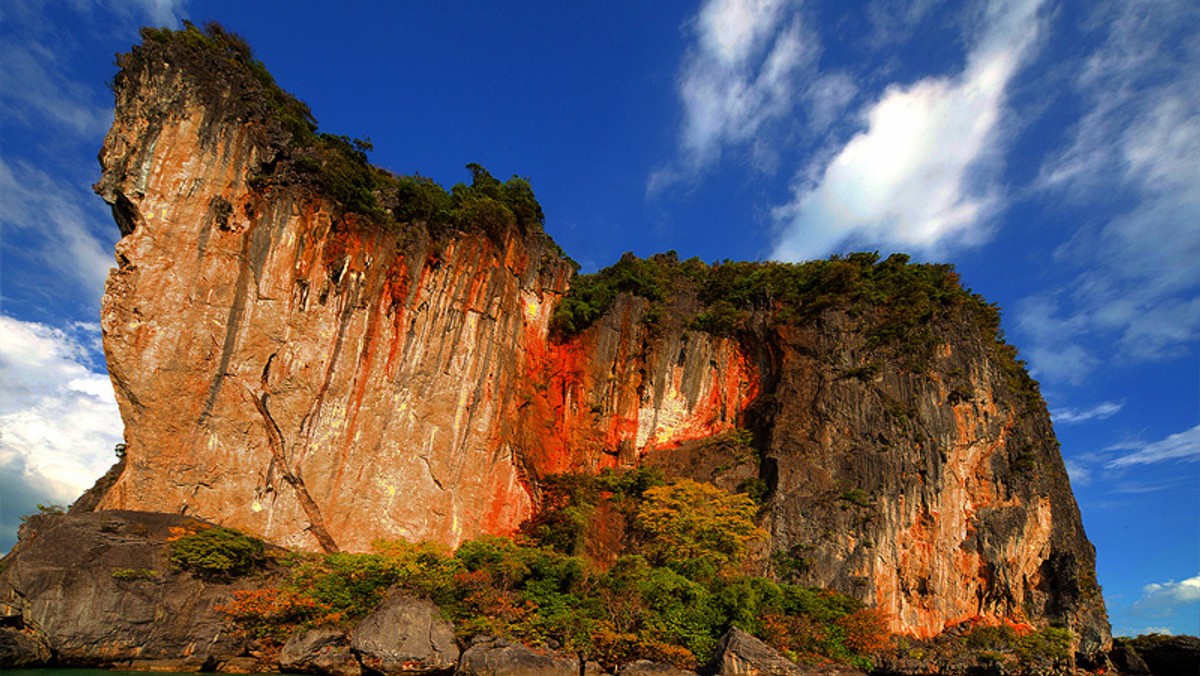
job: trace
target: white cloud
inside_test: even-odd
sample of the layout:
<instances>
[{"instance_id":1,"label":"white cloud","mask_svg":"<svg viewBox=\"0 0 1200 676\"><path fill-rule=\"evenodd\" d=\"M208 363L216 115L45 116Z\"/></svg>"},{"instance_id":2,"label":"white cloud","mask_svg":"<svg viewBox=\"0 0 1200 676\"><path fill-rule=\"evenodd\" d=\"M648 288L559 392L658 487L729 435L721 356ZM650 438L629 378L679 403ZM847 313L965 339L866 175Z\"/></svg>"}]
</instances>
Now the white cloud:
<instances>
[{"instance_id":1,"label":"white cloud","mask_svg":"<svg viewBox=\"0 0 1200 676\"><path fill-rule=\"evenodd\" d=\"M969 55L964 70L956 77L930 77L907 86L892 85L864 114L865 130L853 137L819 173L818 181L799 180L791 202L773 212L781 228L772 257L791 260L819 257L848 244L886 245L935 253L952 244L973 244L986 239L988 218L998 209L1000 195L988 177L996 168L1003 139L1005 90L1035 43L1039 30L1038 11L1042 0L1018 2L992 2L986 14L984 32Z\"/></svg>"},{"instance_id":2,"label":"white cloud","mask_svg":"<svg viewBox=\"0 0 1200 676\"><path fill-rule=\"evenodd\" d=\"M771 124L790 118L801 106L809 106L824 125L854 93L853 82L841 75L819 76L814 72L820 49L818 36L804 25L796 0L707 0L690 26L696 42L686 53L677 85L685 113L679 141L680 158L653 171L647 183L647 194L653 194L672 183L693 178L719 158L727 148L749 148L750 158L760 170L769 170L777 164L770 130Z\"/></svg>"},{"instance_id":3,"label":"white cloud","mask_svg":"<svg viewBox=\"0 0 1200 676\"><path fill-rule=\"evenodd\" d=\"M0 227L4 232L4 249L20 247L19 254L23 259L32 255L41 260L30 268L50 269L63 279L73 280L90 298L100 298L108 271L115 264L111 252L114 243L92 233L105 232L114 241L117 233L99 201L86 186L75 185L58 180L24 162L11 163L0 157L0 194L6 196L0 202Z\"/></svg>"},{"instance_id":4,"label":"white cloud","mask_svg":"<svg viewBox=\"0 0 1200 676\"><path fill-rule=\"evenodd\" d=\"M1132 451L1109 461L1106 466L1110 468L1119 468L1133 465L1154 463L1172 460L1179 461L1200 461L1200 423L1190 429L1151 443L1134 445L1124 444L1110 448L1110 450L1123 450Z\"/></svg>"},{"instance_id":5,"label":"white cloud","mask_svg":"<svg viewBox=\"0 0 1200 676\"><path fill-rule=\"evenodd\" d=\"M1036 185L1044 196L1061 198L1067 207L1103 204L1115 216L1082 230L1056 253L1057 263L1081 269L1072 283L1020 307L1019 323L1033 338L1030 359L1033 369L1053 379L1061 376L1078 385L1102 360L1114 359L1135 362L1173 357L1191 348L1200 333L1200 229L1200 108L1200 32L1200 6L1188 1L1140 1L1102 4L1096 11L1106 33L1102 44L1080 64L1075 84L1087 110L1072 130L1070 142L1046 161ZM1089 352L1089 359L1078 363L1079 369L1066 375L1052 363L1058 354L1072 350ZM1113 355L1099 355L1080 346L1097 337L1107 338L1117 348Z\"/></svg>"},{"instance_id":6,"label":"white cloud","mask_svg":"<svg viewBox=\"0 0 1200 676\"><path fill-rule=\"evenodd\" d=\"M685 119L681 142L689 168L698 168L714 160L724 144L744 142L754 138L764 123L789 111L792 105L794 76L800 68L816 56L814 43L804 31L798 17L790 16L785 24L784 2L777 0L710 0L700 11L696 24L698 44L689 56L679 83L680 95L685 107Z\"/></svg>"},{"instance_id":7,"label":"white cloud","mask_svg":"<svg viewBox=\"0 0 1200 676\"><path fill-rule=\"evenodd\" d=\"M186 0L136 0L132 3L139 7L144 14L157 26L173 27L178 25L183 13L183 9L186 4Z\"/></svg>"},{"instance_id":8,"label":"white cloud","mask_svg":"<svg viewBox=\"0 0 1200 676\"><path fill-rule=\"evenodd\" d=\"M1109 418L1119 412L1124 407L1125 402L1104 402L1085 409L1067 407L1051 410L1051 416L1054 422L1060 424L1076 424L1093 420L1101 420Z\"/></svg>"},{"instance_id":9,"label":"white cloud","mask_svg":"<svg viewBox=\"0 0 1200 676\"><path fill-rule=\"evenodd\" d=\"M0 505L0 528L15 528L14 516L30 511L37 502L69 504L113 464L113 447L122 441L122 424L108 375L92 371L87 341L94 341L97 326L75 325L68 331L0 315L0 379L6 386L0 389L0 494L8 496Z\"/></svg>"},{"instance_id":10,"label":"white cloud","mask_svg":"<svg viewBox=\"0 0 1200 676\"><path fill-rule=\"evenodd\" d=\"M1136 613L1149 613L1157 615L1164 615L1177 609L1181 606L1200 602L1200 575L1177 582L1172 580L1162 583L1154 583L1145 585L1142 590L1143 594L1141 598L1132 605L1131 610Z\"/></svg>"},{"instance_id":11,"label":"white cloud","mask_svg":"<svg viewBox=\"0 0 1200 676\"><path fill-rule=\"evenodd\" d=\"M1076 487L1083 486L1090 484L1092 479L1092 472L1086 465L1079 461L1071 458L1064 458L1065 467L1072 485Z\"/></svg>"},{"instance_id":12,"label":"white cloud","mask_svg":"<svg viewBox=\"0 0 1200 676\"><path fill-rule=\"evenodd\" d=\"M112 116L106 106L101 104L91 88L72 81L66 77L54 50L39 42L6 40L0 42L0 59L5 65L0 71L0 109L3 113L3 127L10 128L20 125L28 128L54 126L75 137L100 138L108 126Z\"/></svg>"}]
</instances>

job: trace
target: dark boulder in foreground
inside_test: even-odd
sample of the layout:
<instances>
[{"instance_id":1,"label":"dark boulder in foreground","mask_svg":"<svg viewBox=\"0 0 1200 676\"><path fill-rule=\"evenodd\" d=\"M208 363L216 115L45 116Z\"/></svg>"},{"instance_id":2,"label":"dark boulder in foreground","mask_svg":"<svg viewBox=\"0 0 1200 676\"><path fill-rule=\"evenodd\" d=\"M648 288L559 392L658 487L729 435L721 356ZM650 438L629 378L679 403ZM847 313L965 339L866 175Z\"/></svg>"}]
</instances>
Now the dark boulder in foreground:
<instances>
[{"instance_id":1,"label":"dark boulder in foreground","mask_svg":"<svg viewBox=\"0 0 1200 676\"><path fill-rule=\"evenodd\" d=\"M458 662L460 652L455 639L453 626L443 618L437 606L428 599L414 597L393 591L381 606L360 622L350 634L351 648L367 670L387 675L406 673L436 673L452 670Z\"/></svg>"},{"instance_id":2,"label":"dark boulder in foreground","mask_svg":"<svg viewBox=\"0 0 1200 676\"><path fill-rule=\"evenodd\" d=\"M0 627L0 669L6 669L29 668L43 666L49 662L51 655L49 648L41 641L30 633L9 627Z\"/></svg>"},{"instance_id":3,"label":"dark boulder in foreground","mask_svg":"<svg viewBox=\"0 0 1200 676\"><path fill-rule=\"evenodd\" d=\"M586 663L581 670L579 658L552 653L541 653L521 644L502 639L482 639L474 641L463 653L457 673L470 676L590 676L602 673L596 663Z\"/></svg>"},{"instance_id":4,"label":"dark boulder in foreground","mask_svg":"<svg viewBox=\"0 0 1200 676\"><path fill-rule=\"evenodd\" d=\"M1175 636L1156 634L1149 634L1130 639L1114 639L1113 663L1122 674L1148 673L1154 676L1197 676L1200 672L1200 638L1192 636ZM1138 672L1139 662L1146 672Z\"/></svg>"},{"instance_id":5,"label":"dark boulder in foreground","mask_svg":"<svg viewBox=\"0 0 1200 676\"><path fill-rule=\"evenodd\" d=\"M359 676L362 672L362 667L358 659L350 650L348 639L343 631L324 629L311 629L293 634L282 647L279 656L279 669L286 672L317 674L332 676Z\"/></svg>"},{"instance_id":6,"label":"dark boulder in foreground","mask_svg":"<svg viewBox=\"0 0 1200 676\"><path fill-rule=\"evenodd\" d=\"M244 653L245 647L229 633L216 607L231 600L233 591L263 583L262 576L231 581L203 580L168 564L168 541L205 524L195 519L178 515L119 511L106 511L66 516L44 515L31 517L22 527L18 544L6 559L0 578L0 597L9 623L24 626L32 637L11 630L4 633L4 645L22 646L23 655L28 653L28 640L45 642L44 661L58 665L130 668L168 668L174 670L214 669Z\"/></svg>"}]
</instances>

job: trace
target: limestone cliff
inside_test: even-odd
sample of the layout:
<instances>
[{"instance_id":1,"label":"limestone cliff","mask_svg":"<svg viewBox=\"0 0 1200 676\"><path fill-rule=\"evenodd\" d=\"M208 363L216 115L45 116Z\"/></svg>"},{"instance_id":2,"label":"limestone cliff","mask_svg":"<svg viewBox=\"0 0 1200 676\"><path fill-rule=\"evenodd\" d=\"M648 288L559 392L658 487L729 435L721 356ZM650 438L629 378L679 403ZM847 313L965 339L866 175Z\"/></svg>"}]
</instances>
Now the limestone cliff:
<instances>
[{"instance_id":1,"label":"limestone cliff","mask_svg":"<svg viewBox=\"0 0 1200 676\"><path fill-rule=\"evenodd\" d=\"M114 124L100 156L104 174L96 189L110 203L123 235L103 301L104 348L126 427L127 463L98 508L182 512L249 531L289 548L365 550L375 538L436 539L452 545L482 533L510 533L537 508L539 479L549 474L649 463L730 483L730 467L762 486L776 574L845 591L890 611L896 629L927 637L961 621L1064 622L1090 653L1108 642L1108 628L1093 561L1041 396L1001 341L987 306L963 292L950 272L934 269L938 298L899 331L887 318L912 298L831 290L840 276L904 267L903 259L835 261L806 300L785 302L761 289L736 307L736 321L714 329L711 283L683 276L664 298L620 292L588 326L551 332L552 320L570 286L573 267L541 229L476 210L481 227L440 227L401 190L348 191L342 166L313 148L311 119L237 48L158 35L122 59ZM712 461L713 439L744 432L745 461Z\"/></svg>"}]
</instances>

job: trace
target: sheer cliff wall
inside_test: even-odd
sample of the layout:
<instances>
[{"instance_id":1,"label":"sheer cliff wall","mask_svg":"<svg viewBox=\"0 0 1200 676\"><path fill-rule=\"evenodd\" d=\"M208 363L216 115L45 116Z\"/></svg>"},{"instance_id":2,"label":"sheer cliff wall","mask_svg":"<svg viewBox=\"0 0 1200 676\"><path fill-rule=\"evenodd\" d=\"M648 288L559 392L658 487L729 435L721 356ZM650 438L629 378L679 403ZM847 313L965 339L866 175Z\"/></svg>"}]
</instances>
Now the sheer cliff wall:
<instances>
[{"instance_id":1,"label":"sheer cliff wall","mask_svg":"<svg viewBox=\"0 0 1200 676\"><path fill-rule=\"evenodd\" d=\"M695 293L682 292L653 316L647 299L623 294L595 323L568 338L551 337L551 318L572 277L572 266L541 230L510 228L439 233L420 223L387 226L346 208L328 188L296 172L296 130L281 121L268 82L234 63L206 57L193 46L166 41L135 48L115 82L116 115L100 157L104 173L96 189L111 206L122 233L101 309L106 355L126 428L126 463L98 507L186 513L252 532L290 548L362 551L376 538L434 539L453 545L482 533L510 533L537 508L539 478L554 473L656 463L719 482L733 465L766 488L763 516L772 549L794 579L851 593L890 612L895 629L926 637L963 621L1063 622L1089 651L1108 642L1108 627L1085 536L1044 405L1012 376L1011 354L997 352L995 333L961 310L931 315L925 328L933 339L919 369L871 339L866 315L834 306L787 324L756 311L742 331L723 336L693 329ZM752 431L752 463L693 461L735 429Z\"/></svg>"}]
</instances>

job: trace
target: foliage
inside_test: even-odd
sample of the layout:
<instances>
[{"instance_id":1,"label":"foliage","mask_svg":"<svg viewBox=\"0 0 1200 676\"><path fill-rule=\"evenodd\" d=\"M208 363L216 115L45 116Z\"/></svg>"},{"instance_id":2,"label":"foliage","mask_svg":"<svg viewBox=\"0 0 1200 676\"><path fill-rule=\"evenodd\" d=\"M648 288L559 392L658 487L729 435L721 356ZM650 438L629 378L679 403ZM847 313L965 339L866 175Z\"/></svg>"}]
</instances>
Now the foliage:
<instances>
[{"instance_id":1,"label":"foliage","mask_svg":"<svg viewBox=\"0 0 1200 676\"><path fill-rule=\"evenodd\" d=\"M681 285L704 275L706 267L697 257L681 262L674 251L642 259L629 252L625 253L616 264L593 274L574 277L568 293L556 307L551 327L558 336L568 336L576 334L589 326L607 311L621 294L644 298L654 304L660 304Z\"/></svg>"},{"instance_id":2,"label":"foliage","mask_svg":"<svg viewBox=\"0 0 1200 676\"><path fill-rule=\"evenodd\" d=\"M702 577L735 570L745 557L751 541L765 537L766 533L755 526L753 520L758 506L746 495L732 495L710 484L703 484L687 479L680 479L668 484L648 489L644 494L644 501L637 513L635 525L647 537L643 549L650 561L693 576Z\"/></svg>"},{"instance_id":3,"label":"foliage","mask_svg":"<svg viewBox=\"0 0 1200 676\"><path fill-rule=\"evenodd\" d=\"M239 87L241 100L245 101L257 99L266 114L276 121L297 146L311 143L318 127L308 106L280 88L263 63L254 58L248 43L238 34L228 31L217 22L207 22L202 29L185 19L183 30L145 27L140 30L145 45L157 44L170 48L176 57L187 59L205 73L221 67L227 72L246 74L246 85L258 85L250 92L250 86ZM133 54L119 55L116 64L124 69L130 66L137 52L136 48ZM113 86L119 86L123 75L118 75Z\"/></svg>"},{"instance_id":4,"label":"foliage","mask_svg":"<svg viewBox=\"0 0 1200 676\"><path fill-rule=\"evenodd\" d=\"M855 488L844 492L839 497L839 499L857 506L868 508L873 506L873 501L870 495L862 488Z\"/></svg>"},{"instance_id":5,"label":"foliage","mask_svg":"<svg viewBox=\"0 0 1200 676\"><path fill-rule=\"evenodd\" d=\"M31 514L23 515L20 520L23 525L25 523L34 516L58 516L66 514L68 508L62 505L53 503L47 504L40 503L36 505L37 513Z\"/></svg>"},{"instance_id":6,"label":"foliage","mask_svg":"<svg viewBox=\"0 0 1200 676\"><path fill-rule=\"evenodd\" d=\"M1071 657L1072 634L1067 628L1048 627L1038 630L1019 631L1008 624L997 626L979 626L972 629L964 638L964 644L967 649L977 653L988 653L1000 655L1012 655L1023 662L1066 661Z\"/></svg>"},{"instance_id":7,"label":"foliage","mask_svg":"<svg viewBox=\"0 0 1200 676\"><path fill-rule=\"evenodd\" d=\"M185 535L170 544L169 559L173 564L202 576L234 576L246 573L265 562L264 546L262 541L230 528L213 527Z\"/></svg>"},{"instance_id":8,"label":"foliage","mask_svg":"<svg viewBox=\"0 0 1200 676\"><path fill-rule=\"evenodd\" d=\"M746 543L759 534L753 525L754 504L746 497L692 482L668 482L655 470L635 470L588 476L562 476L547 480L542 513L554 516L526 524L518 540L486 536L463 543L455 553L427 543L379 541L365 554L292 555L282 561L288 575L278 587L238 593L221 609L241 633L278 644L299 627L348 626L370 612L392 587L431 597L463 637L479 634L506 636L534 644L552 644L610 665L647 658L692 669L709 658L720 636L732 626L741 626L785 649L794 644L823 657L863 664L861 652L882 641L859 602L841 595L735 574L736 565L746 554ZM579 515L597 505L602 496L631 517L640 516L644 526L629 543L632 549L604 571L577 554L577 542L588 521ZM790 632L781 633L763 618L774 618ZM801 629L821 639L804 643Z\"/></svg>"},{"instance_id":9,"label":"foliage","mask_svg":"<svg viewBox=\"0 0 1200 676\"><path fill-rule=\"evenodd\" d=\"M111 577L116 580L127 581L153 581L159 578L158 572L152 569L142 568L131 569L123 568L119 568L111 570Z\"/></svg>"},{"instance_id":10,"label":"foliage","mask_svg":"<svg viewBox=\"0 0 1200 676\"><path fill-rule=\"evenodd\" d=\"M118 91L147 48L156 48L172 60L185 61L197 87L220 99L220 106L238 106L241 118L258 118L277 126L285 139L280 158L251 180L257 188L273 183L299 183L316 187L334 200L340 209L397 231L407 224L422 224L435 238L454 231L483 232L498 239L514 228L523 233L542 232L544 214L527 179L516 176L502 183L477 164L466 165L472 176L471 184L457 184L449 192L430 179L419 176L398 176L370 164L366 154L374 148L370 141L321 132L308 106L282 89L259 60L255 59L246 41L213 21L200 28L185 20L183 29L142 28L143 46L117 58L122 71L113 82ZM238 91L235 100L228 97L228 90Z\"/></svg>"}]
</instances>

